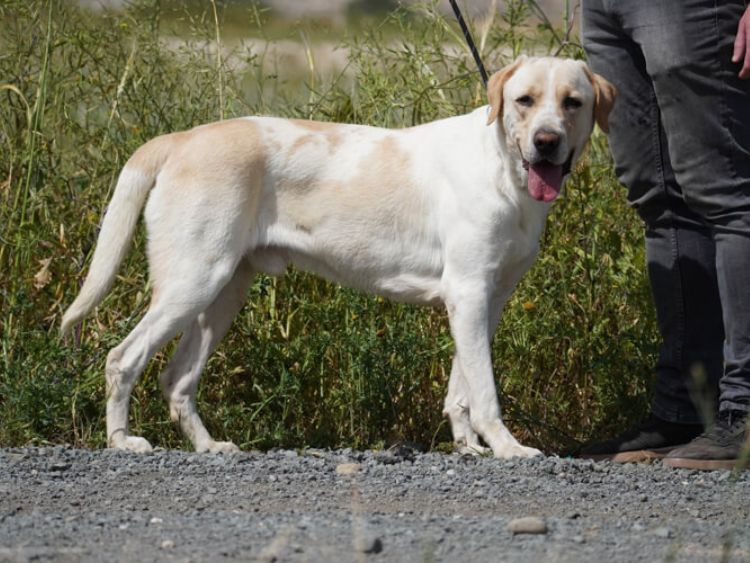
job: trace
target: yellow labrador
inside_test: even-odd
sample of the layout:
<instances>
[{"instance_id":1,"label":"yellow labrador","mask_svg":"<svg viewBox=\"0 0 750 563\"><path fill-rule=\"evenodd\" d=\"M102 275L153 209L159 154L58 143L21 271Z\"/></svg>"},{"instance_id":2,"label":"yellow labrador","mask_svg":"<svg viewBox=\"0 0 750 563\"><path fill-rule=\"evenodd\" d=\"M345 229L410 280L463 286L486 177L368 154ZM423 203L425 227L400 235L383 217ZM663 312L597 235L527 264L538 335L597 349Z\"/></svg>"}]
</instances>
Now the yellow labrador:
<instances>
[{"instance_id":1,"label":"yellow labrador","mask_svg":"<svg viewBox=\"0 0 750 563\"><path fill-rule=\"evenodd\" d=\"M559 194L564 178L585 147L595 121L606 131L615 89L577 60L523 57L492 76L488 88L489 105L467 114L401 130L263 117L233 119L155 138L138 149L123 169L103 222L88 276L78 297L63 316L62 333L86 316L105 296L127 251L144 202L153 295L147 313L121 344L109 352L106 365L108 445L143 452L152 449L146 439L128 433L128 402L134 384L150 358L175 335L183 333L174 357L160 379L173 418L198 451L229 452L238 449L230 442L213 441L196 411L195 396L201 370L242 306L254 273L282 274L289 265L320 274L327 279L404 302L446 306L456 348L444 407L458 448L481 453L480 436L498 458L536 456L540 451L519 444L501 421L489 347L505 301L534 260L550 203Z\"/></svg>"}]
</instances>

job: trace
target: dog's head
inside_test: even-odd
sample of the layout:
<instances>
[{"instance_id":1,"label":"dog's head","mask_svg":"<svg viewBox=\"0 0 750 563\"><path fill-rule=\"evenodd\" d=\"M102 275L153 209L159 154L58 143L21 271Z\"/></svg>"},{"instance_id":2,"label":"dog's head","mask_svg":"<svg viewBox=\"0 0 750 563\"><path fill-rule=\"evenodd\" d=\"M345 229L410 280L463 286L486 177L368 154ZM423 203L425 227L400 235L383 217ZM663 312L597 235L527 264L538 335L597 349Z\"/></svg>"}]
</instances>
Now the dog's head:
<instances>
[{"instance_id":1,"label":"dog's head","mask_svg":"<svg viewBox=\"0 0 750 563\"><path fill-rule=\"evenodd\" d=\"M608 115L615 101L616 90L608 81L590 71L583 61L545 57L541 58L521 56L511 64L491 76L488 85L489 109L488 126L498 121L509 153L519 159L528 176L527 186L530 196L539 201L550 202L559 194L563 180L585 147L595 121L604 132L608 132Z\"/></svg>"}]
</instances>

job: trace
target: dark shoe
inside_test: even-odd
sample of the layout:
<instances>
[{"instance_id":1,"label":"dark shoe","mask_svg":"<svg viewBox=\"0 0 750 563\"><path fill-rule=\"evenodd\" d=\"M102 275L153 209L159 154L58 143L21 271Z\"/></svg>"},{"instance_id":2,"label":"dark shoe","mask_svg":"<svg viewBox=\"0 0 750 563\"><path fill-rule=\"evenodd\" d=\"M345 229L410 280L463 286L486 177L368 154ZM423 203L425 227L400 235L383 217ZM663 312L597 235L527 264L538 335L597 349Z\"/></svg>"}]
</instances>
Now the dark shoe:
<instances>
[{"instance_id":1,"label":"dark shoe","mask_svg":"<svg viewBox=\"0 0 750 563\"><path fill-rule=\"evenodd\" d=\"M750 446L747 430L747 413L740 411L727 411L720 413L714 426L686 445L675 449L666 456L663 461L664 465L671 467L705 470L728 469L746 469L748 465L748 450Z\"/></svg>"},{"instance_id":2,"label":"dark shoe","mask_svg":"<svg viewBox=\"0 0 750 563\"><path fill-rule=\"evenodd\" d=\"M651 414L646 420L628 430L618 437L605 441L595 443L585 446L578 457L599 461L606 460L622 463L639 462L663 457L675 448L688 443L702 432L703 426L699 424L679 424L663 420Z\"/></svg>"}]
</instances>

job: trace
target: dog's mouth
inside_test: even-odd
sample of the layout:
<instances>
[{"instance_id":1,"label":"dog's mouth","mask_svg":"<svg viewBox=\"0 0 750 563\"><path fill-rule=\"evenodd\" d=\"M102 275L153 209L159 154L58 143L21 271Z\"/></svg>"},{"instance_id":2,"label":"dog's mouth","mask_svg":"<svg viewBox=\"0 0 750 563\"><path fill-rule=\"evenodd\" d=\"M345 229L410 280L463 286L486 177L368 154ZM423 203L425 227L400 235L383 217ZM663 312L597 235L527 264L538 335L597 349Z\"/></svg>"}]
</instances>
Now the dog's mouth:
<instances>
[{"instance_id":1,"label":"dog's mouth","mask_svg":"<svg viewBox=\"0 0 750 563\"><path fill-rule=\"evenodd\" d=\"M572 149L568 158L563 164L556 164L552 163L547 160L541 160L532 164L524 158L523 163L523 167L528 173L528 182L527 186L530 196L538 201L545 202L550 202L557 198L560 192L564 177L570 173L574 152Z\"/></svg>"}]
</instances>

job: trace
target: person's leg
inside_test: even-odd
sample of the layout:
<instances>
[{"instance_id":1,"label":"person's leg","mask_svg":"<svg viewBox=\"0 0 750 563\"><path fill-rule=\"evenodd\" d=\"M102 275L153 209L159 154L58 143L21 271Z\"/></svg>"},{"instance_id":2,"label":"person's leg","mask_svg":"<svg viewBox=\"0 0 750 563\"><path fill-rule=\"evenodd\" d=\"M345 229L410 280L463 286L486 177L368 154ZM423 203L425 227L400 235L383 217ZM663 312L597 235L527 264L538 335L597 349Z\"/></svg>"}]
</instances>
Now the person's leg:
<instances>
[{"instance_id":1,"label":"person's leg","mask_svg":"<svg viewBox=\"0 0 750 563\"><path fill-rule=\"evenodd\" d=\"M750 405L750 294L744 281L750 271L750 127L750 82L737 78L738 67L731 63L732 45L738 22L745 8L745 0L731 0L719 3L705 0L666 0L657 5L670 14L663 21L651 14L637 26L633 25L633 38L642 47L649 76L653 83L668 142L669 159L688 206L702 218L714 234L717 277L725 335L724 372L720 387L719 421L716 426L692 445L670 454L668 464L673 464L674 458L690 458L726 461L737 457L744 435L742 424ZM623 9L623 19L628 22L631 6L629 2Z\"/></svg>"},{"instance_id":2,"label":"person's leg","mask_svg":"<svg viewBox=\"0 0 750 563\"><path fill-rule=\"evenodd\" d=\"M584 2L582 18L584 44L592 68L613 83L618 88L618 97L610 119L610 146L614 157L618 179L628 187L628 200L645 221L648 268L662 340L656 371L657 378L652 410L657 419L691 426L669 429L670 438L663 436L662 446L672 446L687 441L697 433L702 419L691 398L696 398L696 377L705 379L704 389L715 388L721 375L723 334L714 265L714 246L710 231L698 216L686 206L670 165L660 112L641 48L630 36L619 15L610 10L606 2L593 0ZM639 439L640 427L617 440L597 445L605 448L625 450L647 447L658 435L650 419L644 432L652 435L645 443ZM709 400L703 397L697 401L702 405Z\"/></svg>"},{"instance_id":3,"label":"person's leg","mask_svg":"<svg viewBox=\"0 0 750 563\"><path fill-rule=\"evenodd\" d=\"M715 408L718 384L723 368L722 352L724 336L720 302L715 269L715 248L712 236L708 229L696 226L684 228L674 221L671 226L646 226L646 248L649 275L662 342L656 366L656 380L651 412L660 419L687 424L706 424L712 420Z\"/></svg>"},{"instance_id":4,"label":"person's leg","mask_svg":"<svg viewBox=\"0 0 750 563\"><path fill-rule=\"evenodd\" d=\"M722 300L724 304L724 319L727 335L725 350L725 374L720 383L720 411L738 410L748 414L750 402L750 287L748 283L750 279L750 236L746 233L735 233L728 229L717 232L717 262Z\"/></svg>"}]
</instances>

